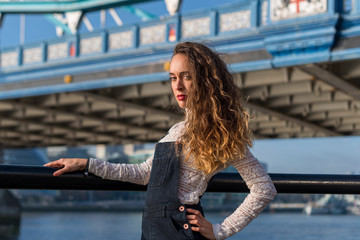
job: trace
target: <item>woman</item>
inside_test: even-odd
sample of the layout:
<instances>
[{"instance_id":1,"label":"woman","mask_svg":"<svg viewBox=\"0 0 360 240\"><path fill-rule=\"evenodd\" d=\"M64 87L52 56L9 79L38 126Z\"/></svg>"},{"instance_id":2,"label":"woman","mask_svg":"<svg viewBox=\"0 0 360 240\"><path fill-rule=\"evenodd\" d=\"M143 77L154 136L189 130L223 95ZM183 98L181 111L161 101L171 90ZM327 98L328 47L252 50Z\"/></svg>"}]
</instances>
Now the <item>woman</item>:
<instances>
[{"instance_id":1,"label":"woman","mask_svg":"<svg viewBox=\"0 0 360 240\"><path fill-rule=\"evenodd\" d=\"M165 137L160 140L156 147L154 156L141 164L113 164L95 159L61 159L44 166L63 168L53 173L58 176L66 172L85 169L87 165L89 172L106 179L125 181L141 184L148 185L142 225L142 239L225 239L242 230L251 220L255 218L276 195L276 191L270 178L258 161L251 153L248 148L252 146L251 132L248 125L249 116L245 111L241 101L241 94L225 64L218 54L202 44L193 42L182 42L175 47L171 61L169 74L173 93L180 108L185 109L185 120L174 125ZM211 224L204 216L200 203L200 199L206 189L208 182L213 175L230 165L234 166L239 172L249 188L250 193L239 207L220 224Z\"/></svg>"}]
</instances>

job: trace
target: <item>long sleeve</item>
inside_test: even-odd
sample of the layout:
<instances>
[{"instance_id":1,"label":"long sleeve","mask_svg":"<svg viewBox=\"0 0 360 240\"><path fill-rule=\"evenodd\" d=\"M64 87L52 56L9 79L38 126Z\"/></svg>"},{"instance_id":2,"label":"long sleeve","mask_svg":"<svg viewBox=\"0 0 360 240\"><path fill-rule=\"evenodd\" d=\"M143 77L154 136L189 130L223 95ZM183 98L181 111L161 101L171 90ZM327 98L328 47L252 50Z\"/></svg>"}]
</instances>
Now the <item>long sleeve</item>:
<instances>
[{"instance_id":1,"label":"long sleeve","mask_svg":"<svg viewBox=\"0 0 360 240\"><path fill-rule=\"evenodd\" d=\"M148 183L152 166L153 156L151 156L144 162L140 164L119 164L111 163L97 159L91 158L89 164L89 172L90 172L104 179L123 181L144 185Z\"/></svg>"},{"instance_id":2,"label":"long sleeve","mask_svg":"<svg viewBox=\"0 0 360 240\"><path fill-rule=\"evenodd\" d=\"M89 172L94 174L105 179L129 182L144 185L148 184L153 161L153 155L144 162L140 164L119 164L111 163L93 158L90 159L89 166ZM175 141L179 139L183 130L183 123L177 123L170 129L167 135L158 142Z\"/></svg>"},{"instance_id":3,"label":"long sleeve","mask_svg":"<svg viewBox=\"0 0 360 240\"><path fill-rule=\"evenodd\" d=\"M220 224L214 224L214 233L217 240L221 240L227 238L240 231L245 227L256 217L261 213L266 206L277 194L276 190L269 176L256 158L248 151L246 158L237 161L232 164L239 172L250 191L250 193L235 211Z\"/></svg>"}]
</instances>

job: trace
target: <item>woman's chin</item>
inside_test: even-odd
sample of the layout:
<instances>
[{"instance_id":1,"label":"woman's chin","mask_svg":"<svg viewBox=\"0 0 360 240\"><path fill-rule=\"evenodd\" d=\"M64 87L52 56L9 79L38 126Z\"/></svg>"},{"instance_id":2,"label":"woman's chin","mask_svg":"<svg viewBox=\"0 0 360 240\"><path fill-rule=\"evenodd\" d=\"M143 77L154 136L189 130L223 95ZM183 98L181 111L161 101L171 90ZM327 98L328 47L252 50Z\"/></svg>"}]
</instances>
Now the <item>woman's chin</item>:
<instances>
[{"instance_id":1,"label":"woman's chin","mask_svg":"<svg viewBox=\"0 0 360 240\"><path fill-rule=\"evenodd\" d=\"M187 108L186 107L186 104L183 102L178 102L178 106L183 109Z\"/></svg>"}]
</instances>

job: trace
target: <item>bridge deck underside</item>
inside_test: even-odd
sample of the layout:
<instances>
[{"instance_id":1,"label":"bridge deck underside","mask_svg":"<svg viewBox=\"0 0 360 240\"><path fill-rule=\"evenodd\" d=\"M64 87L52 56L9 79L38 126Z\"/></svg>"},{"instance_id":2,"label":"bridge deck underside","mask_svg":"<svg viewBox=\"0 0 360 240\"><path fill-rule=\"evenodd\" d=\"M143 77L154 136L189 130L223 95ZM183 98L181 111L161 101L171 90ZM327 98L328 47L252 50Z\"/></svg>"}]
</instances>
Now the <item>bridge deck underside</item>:
<instances>
[{"instance_id":1,"label":"bridge deck underside","mask_svg":"<svg viewBox=\"0 0 360 240\"><path fill-rule=\"evenodd\" d=\"M155 82L114 87L52 94L22 98L5 99L0 101L0 146L8 148L65 145L112 144L152 142L159 140L173 124L183 119L183 112L177 108L176 103L172 95L168 80ZM246 108L252 117L250 124L256 138L295 138L360 135L360 69L358 60L340 62L304 65L248 72L234 73L238 87L242 89L244 97L248 97ZM95 80L108 76L122 76L133 73L134 68L125 68L93 73L74 75L74 81L82 81L91 77ZM142 68L146 71L153 72L163 71L161 62L156 64L136 67L137 71ZM63 81L63 77L40 80L45 83ZM14 87L3 83L0 88Z\"/></svg>"}]
</instances>

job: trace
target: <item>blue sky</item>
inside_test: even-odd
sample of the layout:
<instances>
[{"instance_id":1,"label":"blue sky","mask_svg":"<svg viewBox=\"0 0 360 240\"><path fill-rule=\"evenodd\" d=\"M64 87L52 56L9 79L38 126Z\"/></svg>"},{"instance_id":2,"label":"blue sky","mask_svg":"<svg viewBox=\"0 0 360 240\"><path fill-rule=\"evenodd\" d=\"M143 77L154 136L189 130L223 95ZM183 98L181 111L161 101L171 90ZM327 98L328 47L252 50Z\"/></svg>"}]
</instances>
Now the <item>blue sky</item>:
<instances>
[{"instance_id":1,"label":"blue sky","mask_svg":"<svg viewBox=\"0 0 360 240\"><path fill-rule=\"evenodd\" d=\"M280 139L258 140L256 141L252 150L253 153L259 160L267 163L269 172L276 173L296 173L329 174L342 174L355 173L360 174L360 137L356 136L349 136L347 137L311 138L297 139Z\"/></svg>"},{"instance_id":2,"label":"blue sky","mask_svg":"<svg viewBox=\"0 0 360 240\"><path fill-rule=\"evenodd\" d=\"M41 15L37 14L26 15L26 22L25 43L43 41L41 40L56 38L55 27ZM0 49L18 45L20 42L20 17L16 14L5 15L2 28L0 28ZM199 9L210 8L219 5L228 4L234 2L239 2L239 0L183 0L181 11L183 13ZM135 6L152 14L159 16L164 16L168 15L164 1L160 0L136 5ZM140 18L120 8L115 8L124 25L142 21ZM86 14L95 29L100 29L100 19L98 11ZM117 26L110 16L107 12L107 27ZM82 23L80 30L80 32L88 32Z\"/></svg>"},{"instance_id":3,"label":"blue sky","mask_svg":"<svg viewBox=\"0 0 360 240\"><path fill-rule=\"evenodd\" d=\"M358 172L360 175L360 137L331 137L333 138L291 139L283 139L257 140L252 150L255 156L261 161L267 163L269 172L278 173L321 173L344 174L351 172ZM26 26L25 43L41 41L47 39L56 38L55 27L40 15L26 15ZM19 45L19 15L6 15L0 33L0 48ZM181 12L187 12L198 9L213 7L220 4L224 4L239 1L233 0L184 0ZM161 16L167 15L166 6L162 1L157 1L138 5L137 6L151 13ZM124 24L130 24L141 20L122 9L116 9ZM91 13L86 15L90 20L96 29L99 29L99 13ZM115 26L115 24L108 15L107 18L107 27ZM88 31L82 25L80 32Z\"/></svg>"}]
</instances>

